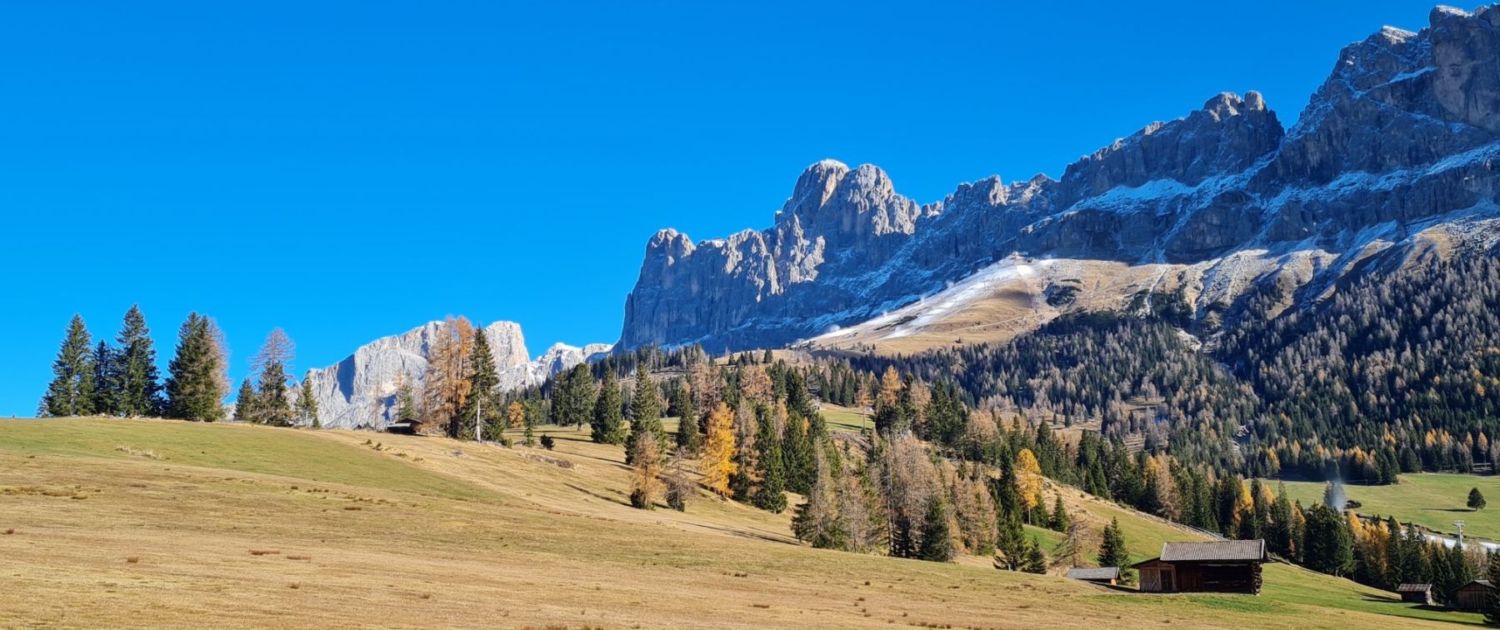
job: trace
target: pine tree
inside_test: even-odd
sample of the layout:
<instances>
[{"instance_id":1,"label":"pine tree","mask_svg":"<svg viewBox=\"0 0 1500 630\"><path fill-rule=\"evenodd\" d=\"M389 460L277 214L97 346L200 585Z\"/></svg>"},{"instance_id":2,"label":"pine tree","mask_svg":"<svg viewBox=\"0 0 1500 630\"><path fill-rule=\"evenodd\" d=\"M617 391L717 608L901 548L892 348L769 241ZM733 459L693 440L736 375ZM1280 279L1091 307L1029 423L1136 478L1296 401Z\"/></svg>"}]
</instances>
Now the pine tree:
<instances>
[{"instance_id":1,"label":"pine tree","mask_svg":"<svg viewBox=\"0 0 1500 630\"><path fill-rule=\"evenodd\" d=\"M156 352L144 317L138 306L134 304L125 315L122 327L116 339L118 346L117 374L119 395L118 412L125 417L133 417L162 414L164 410L160 377L156 362Z\"/></svg>"},{"instance_id":2,"label":"pine tree","mask_svg":"<svg viewBox=\"0 0 1500 630\"><path fill-rule=\"evenodd\" d=\"M176 419L212 422L223 418L224 412L222 402L228 390L224 374L226 355L218 329L208 317L191 312L179 330L176 354L169 364L170 375L166 381L167 405L167 416Z\"/></svg>"},{"instance_id":3,"label":"pine tree","mask_svg":"<svg viewBox=\"0 0 1500 630\"><path fill-rule=\"evenodd\" d=\"M292 426L294 417L288 387L290 363L294 356L294 345L281 328L275 328L268 336L253 362L258 378L255 422L275 426Z\"/></svg>"},{"instance_id":4,"label":"pine tree","mask_svg":"<svg viewBox=\"0 0 1500 630\"><path fill-rule=\"evenodd\" d=\"M552 399L552 421L559 426L578 426L591 422L595 399L594 384L589 366L585 364L579 364L565 372L556 379Z\"/></svg>"},{"instance_id":5,"label":"pine tree","mask_svg":"<svg viewBox=\"0 0 1500 630\"><path fill-rule=\"evenodd\" d=\"M1047 562L1046 556L1037 541L1032 540L1029 545L1024 554L1024 560L1018 569L1024 572L1036 574L1046 574Z\"/></svg>"},{"instance_id":6,"label":"pine tree","mask_svg":"<svg viewBox=\"0 0 1500 630\"><path fill-rule=\"evenodd\" d=\"M1129 566L1129 553L1127 544L1117 518L1113 518L1110 524L1105 528L1097 559L1099 566L1104 567L1119 567L1123 570Z\"/></svg>"},{"instance_id":7,"label":"pine tree","mask_svg":"<svg viewBox=\"0 0 1500 630\"><path fill-rule=\"evenodd\" d=\"M1486 501L1479 489L1476 487L1469 492L1467 499L1467 507L1476 511L1484 509L1486 506Z\"/></svg>"},{"instance_id":8,"label":"pine tree","mask_svg":"<svg viewBox=\"0 0 1500 630\"><path fill-rule=\"evenodd\" d=\"M1336 576L1346 576L1352 571L1354 562L1351 535L1341 514L1328 505L1315 505L1308 511L1305 537L1304 564L1309 568Z\"/></svg>"},{"instance_id":9,"label":"pine tree","mask_svg":"<svg viewBox=\"0 0 1500 630\"><path fill-rule=\"evenodd\" d=\"M467 373L470 386L470 392L460 413L460 436L469 439L489 439L503 442L503 420L501 403L498 390L499 379L492 352L483 327L476 326L473 335L473 341L469 352Z\"/></svg>"},{"instance_id":10,"label":"pine tree","mask_svg":"<svg viewBox=\"0 0 1500 630\"><path fill-rule=\"evenodd\" d=\"M303 423L315 429L322 428L319 413L318 401L312 388L311 373L302 380L298 401L298 413Z\"/></svg>"},{"instance_id":11,"label":"pine tree","mask_svg":"<svg viewBox=\"0 0 1500 630\"><path fill-rule=\"evenodd\" d=\"M606 369L603 380L593 407L593 413L591 437L594 442L604 444L623 444L627 436L622 410L621 390L612 369Z\"/></svg>"},{"instance_id":12,"label":"pine tree","mask_svg":"<svg viewBox=\"0 0 1500 630\"><path fill-rule=\"evenodd\" d=\"M694 408L689 388L685 384L678 387L673 394L670 405L670 413L679 417L678 429L676 436L676 443L679 448L685 449L690 453L696 453L702 446L703 439L699 425L698 416Z\"/></svg>"},{"instance_id":13,"label":"pine tree","mask_svg":"<svg viewBox=\"0 0 1500 630\"><path fill-rule=\"evenodd\" d=\"M810 489L815 473L814 447L810 440L804 421L797 412L793 412L787 422L781 438L782 446L783 465L786 477L788 490L800 494L806 494Z\"/></svg>"},{"instance_id":14,"label":"pine tree","mask_svg":"<svg viewBox=\"0 0 1500 630\"><path fill-rule=\"evenodd\" d=\"M242 382L237 395L233 421L245 423L259 423L260 411L258 405L258 396L250 379L245 377Z\"/></svg>"},{"instance_id":15,"label":"pine tree","mask_svg":"<svg viewBox=\"0 0 1500 630\"><path fill-rule=\"evenodd\" d=\"M1067 532L1070 524L1070 519L1063 503L1060 492L1056 497L1052 513L1048 523L1049 529L1060 532Z\"/></svg>"},{"instance_id":16,"label":"pine tree","mask_svg":"<svg viewBox=\"0 0 1500 630\"><path fill-rule=\"evenodd\" d=\"M91 339L81 316L75 314L69 325L66 335L53 366L54 377L42 399L39 408L41 415L55 417L85 416L93 413L94 373L91 356Z\"/></svg>"},{"instance_id":17,"label":"pine tree","mask_svg":"<svg viewBox=\"0 0 1500 630\"><path fill-rule=\"evenodd\" d=\"M760 467L760 482L754 489L749 501L757 507L778 514L787 508L785 469L780 441L775 434L772 422L768 415L761 414L759 431L756 442Z\"/></svg>"},{"instance_id":18,"label":"pine tree","mask_svg":"<svg viewBox=\"0 0 1500 630\"><path fill-rule=\"evenodd\" d=\"M643 366L637 368L637 379L633 395L629 405L630 432L627 438L627 464L633 463L634 444L644 433L650 433L657 444L666 444L665 431L661 421L661 409L659 395L656 386Z\"/></svg>"},{"instance_id":19,"label":"pine tree","mask_svg":"<svg viewBox=\"0 0 1500 630\"><path fill-rule=\"evenodd\" d=\"M422 415L418 407L418 397L410 380L403 375L398 375L397 398L397 421L419 420Z\"/></svg>"},{"instance_id":20,"label":"pine tree","mask_svg":"<svg viewBox=\"0 0 1500 630\"><path fill-rule=\"evenodd\" d=\"M116 416L119 412L120 390L119 386L117 353L102 338L96 345L92 357L94 391L90 405L94 414L105 416Z\"/></svg>"},{"instance_id":21,"label":"pine tree","mask_svg":"<svg viewBox=\"0 0 1500 630\"><path fill-rule=\"evenodd\" d=\"M947 505L940 492L931 499L921 527L921 540L917 555L919 559L936 562L950 562L956 554L952 542Z\"/></svg>"}]
</instances>

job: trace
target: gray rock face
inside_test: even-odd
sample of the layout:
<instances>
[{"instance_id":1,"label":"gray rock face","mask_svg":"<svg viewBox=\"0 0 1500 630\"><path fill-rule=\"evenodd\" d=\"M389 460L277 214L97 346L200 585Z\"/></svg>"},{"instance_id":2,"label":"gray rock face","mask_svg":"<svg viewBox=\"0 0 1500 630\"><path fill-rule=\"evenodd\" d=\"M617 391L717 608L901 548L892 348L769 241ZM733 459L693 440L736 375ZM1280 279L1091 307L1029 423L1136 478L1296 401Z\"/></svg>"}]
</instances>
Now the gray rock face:
<instances>
[{"instance_id":1,"label":"gray rock face","mask_svg":"<svg viewBox=\"0 0 1500 630\"><path fill-rule=\"evenodd\" d=\"M320 421L327 428L382 428L392 421L401 381L409 382L419 397L432 346L441 334L450 334L449 323L435 321L402 334L378 339L357 349L351 356L328 368L311 370L307 377L318 402ZM581 349L559 344L535 361L530 360L520 325L510 322L496 322L485 327L484 331L500 377L500 390L508 391L538 384L554 373L572 367L594 355L607 352L610 346L595 344Z\"/></svg>"},{"instance_id":2,"label":"gray rock face","mask_svg":"<svg viewBox=\"0 0 1500 630\"><path fill-rule=\"evenodd\" d=\"M1258 93L1218 95L1184 118L1151 125L1067 167L1060 181L1041 176L1005 186L997 177L961 186L941 202L921 205L898 194L886 173L869 164L852 169L829 159L803 172L771 228L695 244L685 235L665 229L649 241L637 285L627 299L621 345L702 343L711 351L784 345L906 305L1013 253L1136 263L1194 264L1246 250L1295 251L1314 247L1340 252L1372 231L1396 238L1458 214L1495 215L1500 165L1500 4L1469 13L1443 7L1432 11L1428 28L1416 33L1388 27L1346 49L1293 128L1286 130Z\"/></svg>"}]
</instances>

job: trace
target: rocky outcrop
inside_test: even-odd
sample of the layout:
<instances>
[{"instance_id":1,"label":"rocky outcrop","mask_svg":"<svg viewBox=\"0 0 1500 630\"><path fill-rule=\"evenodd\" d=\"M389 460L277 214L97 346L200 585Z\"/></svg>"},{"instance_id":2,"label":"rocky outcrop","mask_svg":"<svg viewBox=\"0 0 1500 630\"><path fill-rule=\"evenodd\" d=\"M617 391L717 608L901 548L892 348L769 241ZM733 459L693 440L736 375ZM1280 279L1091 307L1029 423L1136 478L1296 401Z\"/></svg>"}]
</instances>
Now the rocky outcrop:
<instances>
[{"instance_id":1,"label":"rocky outcrop","mask_svg":"<svg viewBox=\"0 0 1500 630\"><path fill-rule=\"evenodd\" d=\"M318 403L320 423L326 428L382 428L391 421L401 384L409 382L415 392L420 392L433 343L443 334L451 334L450 323L435 321L399 335L381 338L363 346L338 364L322 369L311 370L307 376ZM510 322L495 322L483 328L500 378L500 390L509 391L539 384L552 375L609 350L609 345L594 344L580 348L557 344L535 362L529 357L520 325Z\"/></svg>"},{"instance_id":2,"label":"rocky outcrop","mask_svg":"<svg viewBox=\"0 0 1500 630\"><path fill-rule=\"evenodd\" d=\"M1500 137L1500 4L1468 12L1439 7L1419 33L1389 27L1346 49L1293 128L1287 130L1258 93L1220 94L1183 118L1147 127L1067 167L1058 181L1042 176L1006 186L997 177L961 186L941 202L923 205L898 194L886 173L869 164L853 168L829 159L810 166L799 178L771 228L698 243L671 229L650 239L637 285L627 299L621 345L700 343L715 351L782 345L873 317L918 300L1010 255L1147 264L1198 265L1250 250L1302 261L1296 251L1318 251L1335 257L1378 241L1399 240L1443 220L1496 214ZM1318 274L1343 273L1351 266L1333 263L1312 274L1292 274L1316 285ZM1287 277L1272 268L1264 277Z\"/></svg>"}]
</instances>

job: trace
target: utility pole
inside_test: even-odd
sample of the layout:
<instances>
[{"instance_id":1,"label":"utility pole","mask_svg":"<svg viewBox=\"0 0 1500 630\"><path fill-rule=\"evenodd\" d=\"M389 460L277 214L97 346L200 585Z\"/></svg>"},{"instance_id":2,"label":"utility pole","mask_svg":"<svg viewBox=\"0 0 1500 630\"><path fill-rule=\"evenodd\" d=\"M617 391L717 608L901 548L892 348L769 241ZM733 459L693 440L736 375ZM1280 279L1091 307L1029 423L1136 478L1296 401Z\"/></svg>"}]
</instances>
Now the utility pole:
<instances>
[{"instance_id":1,"label":"utility pole","mask_svg":"<svg viewBox=\"0 0 1500 630\"><path fill-rule=\"evenodd\" d=\"M1463 530L1466 523L1464 520L1457 520L1453 522L1457 529L1457 544L1459 548L1463 548Z\"/></svg>"}]
</instances>

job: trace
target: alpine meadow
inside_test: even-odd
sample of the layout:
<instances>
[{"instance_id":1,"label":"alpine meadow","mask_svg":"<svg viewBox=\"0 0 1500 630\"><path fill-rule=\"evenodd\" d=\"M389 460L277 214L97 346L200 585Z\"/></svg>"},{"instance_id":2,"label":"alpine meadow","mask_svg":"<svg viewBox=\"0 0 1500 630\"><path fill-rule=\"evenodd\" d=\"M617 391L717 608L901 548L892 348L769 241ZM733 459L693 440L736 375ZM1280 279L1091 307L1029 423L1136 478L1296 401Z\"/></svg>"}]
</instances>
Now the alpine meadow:
<instances>
[{"instance_id":1,"label":"alpine meadow","mask_svg":"<svg viewBox=\"0 0 1500 630\"><path fill-rule=\"evenodd\" d=\"M861 4L372 6L18 8L0 31L12 49L0 180L9 246L0 388L0 628L506 628L546 630L817 628L1214 628L1228 630L1500 625L1500 423L1500 3L1469 9L1385 1L1310 6ZM998 169L1059 168L1049 174L952 182ZM1222 91L1225 83L1267 82L1263 90Z\"/></svg>"}]
</instances>

